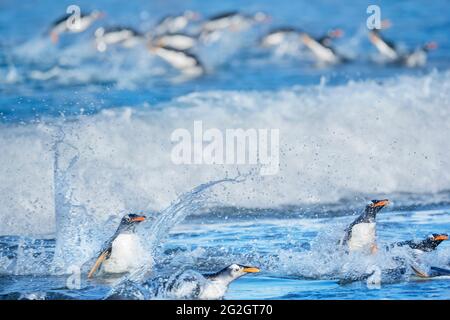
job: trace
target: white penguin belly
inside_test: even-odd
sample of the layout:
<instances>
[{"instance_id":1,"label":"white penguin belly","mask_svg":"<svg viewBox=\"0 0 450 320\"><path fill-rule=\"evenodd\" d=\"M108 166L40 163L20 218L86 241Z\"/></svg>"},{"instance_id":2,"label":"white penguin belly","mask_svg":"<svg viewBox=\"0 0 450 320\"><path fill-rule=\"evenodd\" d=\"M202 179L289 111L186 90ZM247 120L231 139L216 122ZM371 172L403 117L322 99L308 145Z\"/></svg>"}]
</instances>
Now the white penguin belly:
<instances>
[{"instance_id":1,"label":"white penguin belly","mask_svg":"<svg viewBox=\"0 0 450 320\"><path fill-rule=\"evenodd\" d=\"M348 242L349 249L352 251L366 251L370 252L370 251L375 243L376 237L376 232L375 234L376 227L376 223L360 223L355 225L352 229L351 236Z\"/></svg>"},{"instance_id":2,"label":"white penguin belly","mask_svg":"<svg viewBox=\"0 0 450 320\"><path fill-rule=\"evenodd\" d=\"M112 249L110 257L103 264L103 270L108 273L120 273L127 272L134 268L139 266L141 261L141 257L145 256L145 251L141 245L139 237L135 234L119 234L112 244Z\"/></svg>"},{"instance_id":3,"label":"white penguin belly","mask_svg":"<svg viewBox=\"0 0 450 320\"><path fill-rule=\"evenodd\" d=\"M222 299L225 294L227 290L227 286L222 284L213 282L212 281L207 283L199 295L199 299L206 300L215 300Z\"/></svg>"}]
</instances>

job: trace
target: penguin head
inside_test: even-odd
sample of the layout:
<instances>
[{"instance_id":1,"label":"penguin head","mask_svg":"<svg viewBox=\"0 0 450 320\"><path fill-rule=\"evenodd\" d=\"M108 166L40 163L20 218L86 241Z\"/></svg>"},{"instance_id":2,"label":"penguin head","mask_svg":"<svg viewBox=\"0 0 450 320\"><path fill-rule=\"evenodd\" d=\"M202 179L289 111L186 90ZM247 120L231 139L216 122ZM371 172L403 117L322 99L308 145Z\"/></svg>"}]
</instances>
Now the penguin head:
<instances>
[{"instance_id":1,"label":"penguin head","mask_svg":"<svg viewBox=\"0 0 450 320\"><path fill-rule=\"evenodd\" d=\"M328 31L327 35L331 38L340 38L344 35L344 31L342 29L336 28L334 29L332 29Z\"/></svg>"},{"instance_id":2,"label":"penguin head","mask_svg":"<svg viewBox=\"0 0 450 320\"><path fill-rule=\"evenodd\" d=\"M437 248L438 245L443 241L448 240L448 235L446 234L431 234L424 240L418 249L422 249L424 251L431 251Z\"/></svg>"},{"instance_id":3,"label":"penguin head","mask_svg":"<svg viewBox=\"0 0 450 320\"><path fill-rule=\"evenodd\" d=\"M135 226L139 223L146 220L146 216L145 215L131 214L127 214L122 218L120 223L119 226L118 231L123 232L129 231L133 231Z\"/></svg>"},{"instance_id":4,"label":"penguin head","mask_svg":"<svg viewBox=\"0 0 450 320\"><path fill-rule=\"evenodd\" d=\"M232 281L248 273L255 273L260 272L260 269L256 267L240 265L238 264L232 264L222 270L217 274L217 278L227 279L230 281Z\"/></svg>"},{"instance_id":5,"label":"penguin head","mask_svg":"<svg viewBox=\"0 0 450 320\"><path fill-rule=\"evenodd\" d=\"M385 199L381 200L371 200L369 204L368 204L365 209L364 216L368 219L366 220L371 220L375 219L377 213L382 209L388 205L389 205L389 201L388 199Z\"/></svg>"},{"instance_id":6,"label":"penguin head","mask_svg":"<svg viewBox=\"0 0 450 320\"><path fill-rule=\"evenodd\" d=\"M426 52L437 49L438 45L436 42L432 41L431 42L427 42L423 47L423 50L427 51Z\"/></svg>"}]
</instances>

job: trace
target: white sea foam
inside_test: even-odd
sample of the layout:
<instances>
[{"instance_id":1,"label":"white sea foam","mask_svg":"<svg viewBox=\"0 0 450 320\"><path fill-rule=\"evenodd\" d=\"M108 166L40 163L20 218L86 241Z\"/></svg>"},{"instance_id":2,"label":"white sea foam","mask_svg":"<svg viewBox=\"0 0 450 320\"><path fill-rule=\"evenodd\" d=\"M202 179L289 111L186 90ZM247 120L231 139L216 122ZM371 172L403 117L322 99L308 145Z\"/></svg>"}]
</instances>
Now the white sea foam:
<instances>
[{"instance_id":1,"label":"white sea foam","mask_svg":"<svg viewBox=\"0 0 450 320\"><path fill-rule=\"evenodd\" d=\"M193 93L163 104L149 107L128 107L106 110L92 116L83 116L69 121L51 120L40 124L0 125L0 144L3 150L0 159L1 234L53 233L55 229L54 174L54 141L60 126L64 134L64 142L71 146L67 152L78 155L77 163L70 171L69 187L73 203L97 218L133 211L164 208L180 194L204 182L236 175L238 167L231 165L174 165L170 159L171 148L170 135L175 128L192 129L194 120L202 120L205 128L255 128L280 129L280 171L278 175L263 177L256 175L239 184L226 185L216 192L217 201L223 204L250 207L268 207L286 204L333 202L343 197L350 197L356 193L391 193L396 192L431 193L450 188L450 73L434 73L420 77L400 77L380 83L368 81L333 87L324 86L291 88L274 92L248 91L220 91ZM250 166L243 166L238 168L242 172L249 170Z\"/></svg>"}]
</instances>

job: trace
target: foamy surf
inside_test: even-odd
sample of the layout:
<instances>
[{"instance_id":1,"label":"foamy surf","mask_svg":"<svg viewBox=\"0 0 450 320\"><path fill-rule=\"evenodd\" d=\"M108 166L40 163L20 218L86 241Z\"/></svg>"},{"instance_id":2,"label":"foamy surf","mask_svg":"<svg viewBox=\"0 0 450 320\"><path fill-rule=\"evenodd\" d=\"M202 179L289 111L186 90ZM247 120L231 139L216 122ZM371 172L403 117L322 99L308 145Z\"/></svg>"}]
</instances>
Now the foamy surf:
<instances>
[{"instance_id":1,"label":"foamy surf","mask_svg":"<svg viewBox=\"0 0 450 320\"><path fill-rule=\"evenodd\" d=\"M171 160L171 132L178 128L192 129L195 120L202 119L205 128L280 128L280 173L274 176L261 177L257 174L238 185L227 186L214 200L220 205L266 208L295 204L332 203L361 194L389 194L396 193L435 194L450 188L448 131L450 133L449 110L450 74L446 72L434 72L420 77L399 77L381 82L373 81L351 82L341 86L296 87L277 91L219 91L195 93L180 97L166 103L145 107L140 106L103 110L97 114L66 119L48 119L35 123L0 125L0 139L4 149L0 167L2 198L0 234L52 234L55 230L55 194L54 145L59 133L63 131L65 144L70 145L63 157L75 151L79 157L70 177L69 187L78 205L94 216L121 212L163 209L180 194L206 181L217 179L227 173L233 175L255 169L254 166L218 165L174 165Z\"/></svg>"}]
</instances>

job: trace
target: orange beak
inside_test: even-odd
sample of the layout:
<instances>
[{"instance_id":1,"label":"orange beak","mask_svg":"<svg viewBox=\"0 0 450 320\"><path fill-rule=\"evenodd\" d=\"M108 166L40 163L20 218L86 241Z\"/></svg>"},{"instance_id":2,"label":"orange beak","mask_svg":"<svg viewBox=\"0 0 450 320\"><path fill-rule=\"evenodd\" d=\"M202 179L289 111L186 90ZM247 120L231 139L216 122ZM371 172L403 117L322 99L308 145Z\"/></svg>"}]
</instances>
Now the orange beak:
<instances>
[{"instance_id":1,"label":"orange beak","mask_svg":"<svg viewBox=\"0 0 450 320\"><path fill-rule=\"evenodd\" d=\"M140 217L136 217L130 220L133 222L140 222L145 221L146 217L144 216L138 216Z\"/></svg>"},{"instance_id":2,"label":"orange beak","mask_svg":"<svg viewBox=\"0 0 450 320\"><path fill-rule=\"evenodd\" d=\"M382 200L372 205L374 207L383 207L389 205L389 200L385 199L386 200Z\"/></svg>"},{"instance_id":3,"label":"orange beak","mask_svg":"<svg viewBox=\"0 0 450 320\"><path fill-rule=\"evenodd\" d=\"M381 22L381 28L383 29L387 29L391 27L392 25L391 21L387 19L386 19L382 21Z\"/></svg>"},{"instance_id":4,"label":"orange beak","mask_svg":"<svg viewBox=\"0 0 450 320\"><path fill-rule=\"evenodd\" d=\"M435 241L441 241L448 240L448 235L444 234L440 235L439 235L435 237L434 238Z\"/></svg>"},{"instance_id":5,"label":"orange beak","mask_svg":"<svg viewBox=\"0 0 450 320\"><path fill-rule=\"evenodd\" d=\"M256 267L244 267L243 271L249 273L256 273L260 272L260 269Z\"/></svg>"},{"instance_id":6,"label":"orange beak","mask_svg":"<svg viewBox=\"0 0 450 320\"><path fill-rule=\"evenodd\" d=\"M334 38L339 38L343 36L344 33L342 29L336 29L332 31L331 32L331 36L336 37Z\"/></svg>"},{"instance_id":7,"label":"orange beak","mask_svg":"<svg viewBox=\"0 0 450 320\"><path fill-rule=\"evenodd\" d=\"M427 43L426 47L428 48L426 49L432 50L436 49L438 46L436 42L429 42L430 43Z\"/></svg>"}]
</instances>

